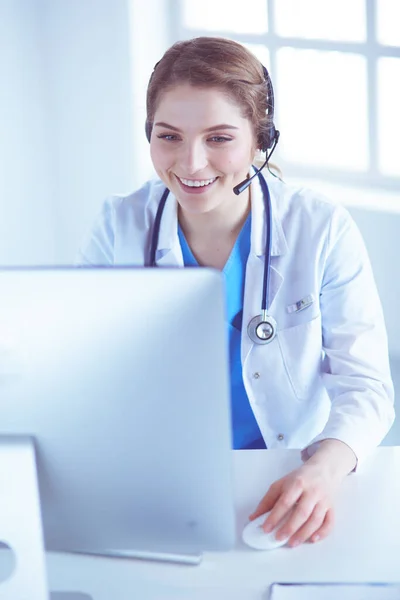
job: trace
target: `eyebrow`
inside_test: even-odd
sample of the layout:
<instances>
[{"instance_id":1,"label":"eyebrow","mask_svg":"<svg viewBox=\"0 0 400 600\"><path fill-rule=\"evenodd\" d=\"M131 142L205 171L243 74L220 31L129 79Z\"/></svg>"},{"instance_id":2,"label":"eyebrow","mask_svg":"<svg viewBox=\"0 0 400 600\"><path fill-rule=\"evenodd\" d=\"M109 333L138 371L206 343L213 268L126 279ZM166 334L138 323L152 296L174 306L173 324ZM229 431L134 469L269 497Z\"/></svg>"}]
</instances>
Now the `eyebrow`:
<instances>
[{"instance_id":1,"label":"eyebrow","mask_svg":"<svg viewBox=\"0 0 400 600\"><path fill-rule=\"evenodd\" d=\"M204 131L209 132L225 129L239 130L238 129L238 127L232 125L226 124L220 124L205 129ZM158 122L153 125L156 126L163 127L181 133L180 129L164 122Z\"/></svg>"}]
</instances>

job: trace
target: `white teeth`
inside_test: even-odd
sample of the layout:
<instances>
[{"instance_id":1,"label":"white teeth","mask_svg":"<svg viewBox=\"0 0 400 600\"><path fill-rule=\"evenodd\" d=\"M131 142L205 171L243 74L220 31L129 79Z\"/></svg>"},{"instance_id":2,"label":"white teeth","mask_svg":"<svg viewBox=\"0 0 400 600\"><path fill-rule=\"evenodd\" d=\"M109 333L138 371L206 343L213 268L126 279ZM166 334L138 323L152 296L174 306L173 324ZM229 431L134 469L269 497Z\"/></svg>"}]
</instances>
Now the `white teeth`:
<instances>
[{"instance_id":1,"label":"white teeth","mask_svg":"<svg viewBox=\"0 0 400 600\"><path fill-rule=\"evenodd\" d=\"M184 179L179 177L180 181L185 185L191 187L201 187L206 186L212 183L216 180L216 177L211 179L205 180L192 180Z\"/></svg>"}]
</instances>

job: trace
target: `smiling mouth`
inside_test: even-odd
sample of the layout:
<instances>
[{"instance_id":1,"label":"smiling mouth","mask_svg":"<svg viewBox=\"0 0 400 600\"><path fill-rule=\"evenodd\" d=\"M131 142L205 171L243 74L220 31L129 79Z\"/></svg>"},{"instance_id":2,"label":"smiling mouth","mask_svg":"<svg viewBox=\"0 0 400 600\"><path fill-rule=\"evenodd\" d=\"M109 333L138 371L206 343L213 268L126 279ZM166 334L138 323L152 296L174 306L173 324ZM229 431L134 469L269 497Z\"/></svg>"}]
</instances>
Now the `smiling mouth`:
<instances>
[{"instance_id":1,"label":"smiling mouth","mask_svg":"<svg viewBox=\"0 0 400 600\"><path fill-rule=\"evenodd\" d=\"M187 187L194 188L198 188L202 187L203 188L208 186L215 182L217 179L217 177L212 178L208 179L197 179L195 180L182 178L176 175L177 179L181 182L180 183Z\"/></svg>"}]
</instances>

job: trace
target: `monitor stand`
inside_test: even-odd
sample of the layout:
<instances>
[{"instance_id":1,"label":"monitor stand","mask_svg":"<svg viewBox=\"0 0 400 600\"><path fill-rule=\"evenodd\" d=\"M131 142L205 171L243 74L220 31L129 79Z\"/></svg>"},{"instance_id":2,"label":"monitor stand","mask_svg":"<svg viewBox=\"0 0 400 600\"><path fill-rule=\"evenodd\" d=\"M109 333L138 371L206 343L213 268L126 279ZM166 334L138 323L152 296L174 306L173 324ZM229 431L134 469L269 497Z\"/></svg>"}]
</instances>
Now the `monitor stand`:
<instances>
[{"instance_id":1,"label":"monitor stand","mask_svg":"<svg viewBox=\"0 0 400 600\"><path fill-rule=\"evenodd\" d=\"M29 598L29 600L81 600L89 597L80 593L53 592L50 596L47 585L46 560L43 536L34 441L32 437L24 436L1 435L0 440L0 541L10 547L16 556L15 569L4 582L0 582L0 600L10 600L10 598ZM173 562L190 565L199 565L203 555L186 555L137 551L106 550L95 554L125 558Z\"/></svg>"},{"instance_id":2,"label":"monitor stand","mask_svg":"<svg viewBox=\"0 0 400 600\"><path fill-rule=\"evenodd\" d=\"M46 563L44 547L34 443L32 438L27 436L13 436L0 436L0 540L9 546L14 552L16 559L16 567L10 578L0 584L0 600L8 600L12 598L29 598L29 600L48 600L49 596L47 586Z\"/></svg>"}]
</instances>

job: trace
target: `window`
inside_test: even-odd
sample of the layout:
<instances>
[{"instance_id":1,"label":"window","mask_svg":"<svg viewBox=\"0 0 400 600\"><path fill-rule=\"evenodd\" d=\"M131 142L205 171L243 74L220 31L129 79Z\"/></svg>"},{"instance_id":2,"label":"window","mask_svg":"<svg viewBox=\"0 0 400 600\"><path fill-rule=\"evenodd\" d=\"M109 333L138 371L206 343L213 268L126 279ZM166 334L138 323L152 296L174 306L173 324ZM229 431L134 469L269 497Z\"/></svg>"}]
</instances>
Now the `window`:
<instances>
[{"instance_id":1,"label":"window","mask_svg":"<svg viewBox=\"0 0 400 600\"><path fill-rule=\"evenodd\" d=\"M275 90L277 128L281 131L276 160L287 176L325 179L336 183L383 187L394 189L400 186L400 161L398 147L400 136L400 39L400 0L275 0L202 0L181 0L177 5L174 1L175 23L174 39L185 39L199 35L218 35L232 38L246 45L269 69Z\"/></svg>"}]
</instances>

